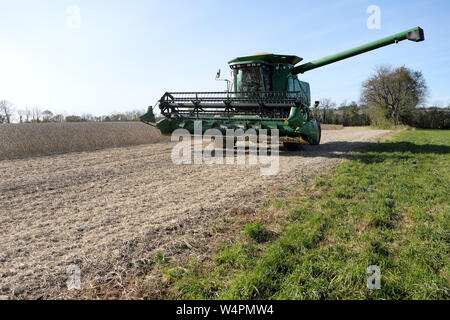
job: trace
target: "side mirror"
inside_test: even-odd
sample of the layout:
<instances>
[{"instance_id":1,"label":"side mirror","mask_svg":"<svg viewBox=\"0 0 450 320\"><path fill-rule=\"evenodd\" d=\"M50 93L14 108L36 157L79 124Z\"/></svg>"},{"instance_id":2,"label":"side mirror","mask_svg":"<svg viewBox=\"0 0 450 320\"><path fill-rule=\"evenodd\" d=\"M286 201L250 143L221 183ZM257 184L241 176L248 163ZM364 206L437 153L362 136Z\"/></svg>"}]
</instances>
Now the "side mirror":
<instances>
[{"instance_id":1,"label":"side mirror","mask_svg":"<svg viewBox=\"0 0 450 320\"><path fill-rule=\"evenodd\" d=\"M220 79L221 74L221 70L219 68L216 74L215 80L218 81L226 81L227 83L227 88L226 92L229 92L230 84L230 80L226 79Z\"/></svg>"}]
</instances>

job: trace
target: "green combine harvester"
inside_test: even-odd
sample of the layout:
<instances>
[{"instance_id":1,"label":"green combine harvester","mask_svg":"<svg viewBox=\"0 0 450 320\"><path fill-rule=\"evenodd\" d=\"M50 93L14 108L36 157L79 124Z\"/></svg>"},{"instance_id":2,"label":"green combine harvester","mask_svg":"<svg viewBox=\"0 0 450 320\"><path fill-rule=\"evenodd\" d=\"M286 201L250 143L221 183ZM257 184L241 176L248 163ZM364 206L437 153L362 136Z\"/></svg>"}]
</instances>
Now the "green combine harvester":
<instances>
[{"instance_id":1,"label":"green combine harvester","mask_svg":"<svg viewBox=\"0 0 450 320\"><path fill-rule=\"evenodd\" d=\"M424 32L419 26L370 43L313 61L295 66L303 59L297 56L262 53L233 59L228 63L232 71L232 81L227 80L228 90L224 92L166 92L160 99L155 107L159 107L161 114L164 118L155 123L154 108L150 106L145 114L139 117L138 120L157 127L163 135L171 135L175 129L186 129L194 135L194 122L201 121L202 134L209 129L219 129L225 136L227 129L255 129L257 133L262 129L278 129L280 142L289 150L295 150L300 143L314 145L319 145L321 138L321 127L319 122L312 117L310 107L311 103L309 83L297 79L299 74L366 52L408 39L412 41L419 42L424 40ZM215 78L220 78L220 69Z\"/></svg>"}]
</instances>

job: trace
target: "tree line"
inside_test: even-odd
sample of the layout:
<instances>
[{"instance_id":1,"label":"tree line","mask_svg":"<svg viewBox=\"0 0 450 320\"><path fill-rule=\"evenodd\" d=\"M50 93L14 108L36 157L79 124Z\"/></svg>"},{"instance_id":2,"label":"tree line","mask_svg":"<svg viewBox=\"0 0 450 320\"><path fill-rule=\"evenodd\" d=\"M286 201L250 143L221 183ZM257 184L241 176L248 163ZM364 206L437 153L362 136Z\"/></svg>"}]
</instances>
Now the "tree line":
<instances>
[{"instance_id":1,"label":"tree line","mask_svg":"<svg viewBox=\"0 0 450 320\"><path fill-rule=\"evenodd\" d=\"M11 123L15 122L20 123L37 123L60 122L97 122L120 121L136 121L137 117L145 113L145 110L135 110L117 113L113 113L108 115L96 116L87 113L80 115L65 115L61 113L54 113L50 110L37 107L30 108L26 107L22 109L16 107L10 102L6 100L0 100L0 124L5 123Z\"/></svg>"},{"instance_id":2,"label":"tree line","mask_svg":"<svg viewBox=\"0 0 450 320\"><path fill-rule=\"evenodd\" d=\"M319 105L315 105L312 109L313 116L322 123L327 124L335 124L347 126L373 126L381 128L388 128L394 125L392 120L388 117L384 111L372 106L372 107L363 104L359 104L354 101L350 103L344 102L338 106L330 98L320 100ZM399 124L407 125L412 127L428 129L450 129L450 105L446 107L439 106L419 107L414 108L409 114L403 117Z\"/></svg>"}]
</instances>

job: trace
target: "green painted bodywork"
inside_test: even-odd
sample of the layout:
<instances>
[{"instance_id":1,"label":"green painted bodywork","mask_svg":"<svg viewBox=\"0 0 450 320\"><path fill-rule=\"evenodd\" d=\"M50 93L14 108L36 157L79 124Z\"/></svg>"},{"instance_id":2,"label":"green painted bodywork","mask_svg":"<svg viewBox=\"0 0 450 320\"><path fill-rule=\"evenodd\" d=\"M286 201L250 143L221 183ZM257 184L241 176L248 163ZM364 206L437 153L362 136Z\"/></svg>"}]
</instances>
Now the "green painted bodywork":
<instances>
[{"instance_id":1,"label":"green painted bodywork","mask_svg":"<svg viewBox=\"0 0 450 320\"><path fill-rule=\"evenodd\" d=\"M209 129L218 129L225 137L228 128L233 130L240 129L244 130L255 129L257 132L261 129L267 129L270 136L270 129L279 129L280 140L283 141L283 137L288 137L301 138L309 144L317 144L320 140L319 124L314 118L307 121L303 120L298 121L299 126L295 127L291 125L287 125L282 121L263 121L259 122L257 118L254 119L257 121L239 120L238 116L231 120L226 118L215 120L201 120L202 135ZM194 122L199 120L193 120L169 119L165 118L158 121L156 125L163 135L170 135L177 129L186 129L192 134L194 134ZM298 143L301 141L293 141L294 142Z\"/></svg>"},{"instance_id":2,"label":"green painted bodywork","mask_svg":"<svg viewBox=\"0 0 450 320\"><path fill-rule=\"evenodd\" d=\"M155 123L156 121L153 111L153 107L151 106L149 106L147 112L139 117L138 118L137 120L140 121L142 121L146 123Z\"/></svg>"},{"instance_id":3,"label":"green painted bodywork","mask_svg":"<svg viewBox=\"0 0 450 320\"><path fill-rule=\"evenodd\" d=\"M201 120L203 133L209 129L219 129L224 135L227 129L278 129L280 137L287 137L300 138L304 143L315 144L320 143L320 124L312 118L310 113L311 97L309 83L299 80L297 75L341 60L398 42L406 39L417 42L424 40L423 31L419 26L370 43L297 66L294 66L303 59L297 56L262 53L249 56L235 58L227 63L233 71L233 85L232 92L289 92L294 92L301 102L292 106L286 119L265 118L261 116L242 117L238 114L231 117L217 117L213 119ZM156 123L156 127L160 130L163 135L169 135L178 128L187 129L190 133L194 133L194 120L185 118L164 118ZM147 113L141 116L140 120L152 124L155 120L152 107L148 108ZM246 76L257 81L256 86L252 80L244 82L244 72L247 72Z\"/></svg>"},{"instance_id":4,"label":"green painted bodywork","mask_svg":"<svg viewBox=\"0 0 450 320\"><path fill-rule=\"evenodd\" d=\"M351 49L332 55L316 60L303 64L292 69L293 74L303 73L319 67L345 59L373 50L408 39L412 41L419 42L424 40L423 31L420 27L416 27L407 30L403 32L392 35Z\"/></svg>"}]
</instances>

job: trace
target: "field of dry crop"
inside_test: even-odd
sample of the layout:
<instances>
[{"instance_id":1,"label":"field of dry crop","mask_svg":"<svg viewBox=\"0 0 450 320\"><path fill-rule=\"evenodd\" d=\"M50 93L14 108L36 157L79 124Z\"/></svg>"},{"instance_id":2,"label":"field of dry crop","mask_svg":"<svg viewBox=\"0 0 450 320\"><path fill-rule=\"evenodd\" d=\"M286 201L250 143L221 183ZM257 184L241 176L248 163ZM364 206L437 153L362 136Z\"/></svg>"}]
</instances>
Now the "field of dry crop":
<instances>
[{"instance_id":1,"label":"field of dry crop","mask_svg":"<svg viewBox=\"0 0 450 320\"><path fill-rule=\"evenodd\" d=\"M68 266L74 264L81 268L83 290L99 288L113 282L121 285L124 275L137 271L159 253L171 258L205 255L212 242L224 240L223 234L216 230L224 220L257 219L259 213L258 208L281 190L331 168L352 151L383 135L386 131L363 128L348 128L341 130L324 130L322 144L316 147L305 146L301 152L280 152L280 173L274 176L261 176L258 165L174 165L171 160L172 142L166 142L85 152L76 152L46 156L0 161L0 296L4 298L63 298L68 296L66 285ZM119 297L133 296L123 285ZM153 137L156 132L141 135L143 143L146 136Z\"/></svg>"},{"instance_id":2,"label":"field of dry crop","mask_svg":"<svg viewBox=\"0 0 450 320\"><path fill-rule=\"evenodd\" d=\"M4 159L27 156L43 155L76 151L86 151L114 147L143 144L153 142L164 141L158 131L151 127L139 122L105 122L101 123L37 123L15 124L4 124L0 125L0 160Z\"/></svg>"}]
</instances>

